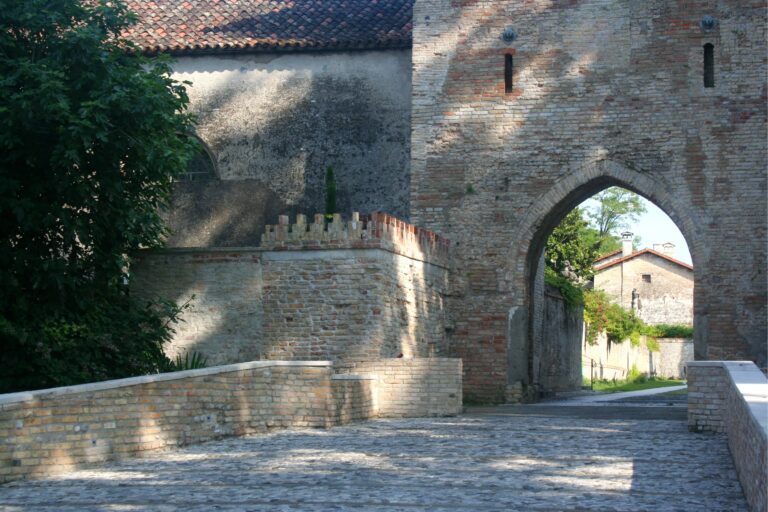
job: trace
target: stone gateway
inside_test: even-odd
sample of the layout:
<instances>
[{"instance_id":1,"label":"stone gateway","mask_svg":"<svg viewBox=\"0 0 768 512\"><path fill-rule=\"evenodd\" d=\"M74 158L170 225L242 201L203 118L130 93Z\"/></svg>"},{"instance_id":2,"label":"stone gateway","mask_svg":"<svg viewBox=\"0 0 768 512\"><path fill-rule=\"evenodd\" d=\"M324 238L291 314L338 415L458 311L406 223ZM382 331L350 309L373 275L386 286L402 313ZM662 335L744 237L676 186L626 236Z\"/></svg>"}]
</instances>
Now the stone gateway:
<instances>
[{"instance_id":1,"label":"stone gateway","mask_svg":"<svg viewBox=\"0 0 768 512\"><path fill-rule=\"evenodd\" d=\"M519 397L520 389L537 391L545 367L542 254L547 235L575 205L610 185L623 186L653 201L674 220L688 241L694 265L695 354L697 359L750 359L763 367L768 364L766 266L767 229L766 126L766 6L764 1L695 2L596 0L389 0L381 2L268 2L273 9L235 12L220 3L193 0L182 10L169 0L132 4L142 21L130 36L148 52L166 51L184 55L177 65L178 77L191 79L192 108L201 118L199 135L208 146L217 175L204 185L188 186L175 204L179 228L170 242L177 247L251 246L279 214L315 213L322 205L322 177L328 164L338 169L342 212L381 210L409 221L409 225L381 217L381 225L402 232L372 252L346 252L363 270L353 278L333 277L332 260L320 277L332 288L355 287L354 297L366 296L383 311L403 311L398 323L361 321L363 326L394 325L416 357L434 354L463 358L465 399L491 403ZM321 330L299 307L265 332L259 321L248 322L248 343L271 343L262 353L290 353L291 333L317 330L325 348L340 335L348 345L351 332L336 333L329 319ZM243 276L204 300L216 307L197 309L187 326L203 325L210 311L225 309L230 294L265 304L265 275ZM174 251L144 256L134 270L141 293L168 292L168 280L154 280L167 269L179 272ZM311 271L279 278L300 288L270 292L284 312L297 294L313 294ZM306 251L336 250L327 235L319 237L303 224L304 234L285 236L301 245L304 256L278 258L311 261ZM371 298L382 278L373 278L389 266L395 269L385 296ZM223 257L196 258L185 252L183 268L222 264ZM379 357L396 357L403 350L385 334ZM449 239L449 263L433 255ZM227 329L244 321L215 326L231 340L239 334ZM267 268L237 259L241 271ZM189 290L181 275L173 299ZM339 228L344 237L357 228Z\"/></svg>"}]
</instances>

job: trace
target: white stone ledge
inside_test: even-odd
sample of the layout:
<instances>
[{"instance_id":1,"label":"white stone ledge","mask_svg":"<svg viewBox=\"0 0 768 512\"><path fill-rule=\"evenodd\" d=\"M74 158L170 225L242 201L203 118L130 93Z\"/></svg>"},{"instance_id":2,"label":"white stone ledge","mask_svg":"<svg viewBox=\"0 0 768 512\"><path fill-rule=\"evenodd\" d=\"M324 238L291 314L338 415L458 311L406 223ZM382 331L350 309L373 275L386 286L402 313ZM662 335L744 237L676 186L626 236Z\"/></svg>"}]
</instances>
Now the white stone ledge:
<instances>
[{"instance_id":1,"label":"white stone ledge","mask_svg":"<svg viewBox=\"0 0 768 512\"><path fill-rule=\"evenodd\" d=\"M335 374L330 378L333 380L368 380L373 381L378 379L375 375L352 374Z\"/></svg>"},{"instance_id":2,"label":"white stone ledge","mask_svg":"<svg viewBox=\"0 0 768 512\"><path fill-rule=\"evenodd\" d=\"M141 376L70 386L6 394L0 394L0 405L4 405L30 401L42 398L48 398L83 393L115 389L132 386L152 383L207 376L253 369L264 369L276 367L332 367L333 363L329 361L252 361L242 363L232 364L200 369Z\"/></svg>"},{"instance_id":3,"label":"white stone ledge","mask_svg":"<svg viewBox=\"0 0 768 512\"><path fill-rule=\"evenodd\" d=\"M132 253L139 256L148 255L181 254L222 253L255 253L264 252L263 249L257 246L245 246L243 247L168 247L148 249L141 249Z\"/></svg>"}]
</instances>

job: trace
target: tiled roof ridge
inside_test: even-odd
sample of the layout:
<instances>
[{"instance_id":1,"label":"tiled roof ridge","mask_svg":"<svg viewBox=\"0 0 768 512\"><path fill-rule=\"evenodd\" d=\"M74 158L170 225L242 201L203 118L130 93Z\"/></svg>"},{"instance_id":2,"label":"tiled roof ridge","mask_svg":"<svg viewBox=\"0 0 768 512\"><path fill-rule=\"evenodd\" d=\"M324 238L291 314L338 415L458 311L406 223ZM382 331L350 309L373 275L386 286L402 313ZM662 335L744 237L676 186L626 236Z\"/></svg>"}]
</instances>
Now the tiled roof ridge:
<instances>
[{"instance_id":1,"label":"tiled roof ridge","mask_svg":"<svg viewBox=\"0 0 768 512\"><path fill-rule=\"evenodd\" d=\"M599 257L594 260L595 263L602 260L606 259L621 253L623 249L618 249L616 250Z\"/></svg>"},{"instance_id":2,"label":"tiled roof ridge","mask_svg":"<svg viewBox=\"0 0 768 512\"><path fill-rule=\"evenodd\" d=\"M662 258L685 268L693 271L693 266L652 249L647 248L642 250L632 253L624 257L616 259L596 268L595 271L600 271L608 268L620 263L627 261L643 254L651 254Z\"/></svg>"},{"instance_id":3,"label":"tiled roof ridge","mask_svg":"<svg viewBox=\"0 0 768 512\"><path fill-rule=\"evenodd\" d=\"M412 43L412 14L413 0L127 0L128 7L138 15L139 22L125 31L124 36L149 54L165 52L176 54L249 51L365 50L370 49L408 48Z\"/></svg>"}]
</instances>

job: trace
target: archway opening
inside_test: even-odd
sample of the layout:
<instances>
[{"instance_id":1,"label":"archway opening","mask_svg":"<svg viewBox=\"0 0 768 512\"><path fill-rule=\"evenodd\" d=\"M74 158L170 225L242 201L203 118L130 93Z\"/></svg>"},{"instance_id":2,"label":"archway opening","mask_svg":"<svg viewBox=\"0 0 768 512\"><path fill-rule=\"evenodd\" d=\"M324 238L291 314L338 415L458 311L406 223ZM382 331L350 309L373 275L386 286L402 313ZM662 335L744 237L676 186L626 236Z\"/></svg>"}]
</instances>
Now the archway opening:
<instances>
[{"instance_id":1,"label":"archway opening","mask_svg":"<svg viewBox=\"0 0 768 512\"><path fill-rule=\"evenodd\" d=\"M629 184L610 176L602 176L575 188L541 218L530 241L527 257L527 300L528 304L527 367L530 389L540 395L575 390L595 379L626 379L639 374L645 377L684 377L686 361L693 360L694 290L693 262L687 241L677 223L650 197Z\"/></svg>"}]
</instances>

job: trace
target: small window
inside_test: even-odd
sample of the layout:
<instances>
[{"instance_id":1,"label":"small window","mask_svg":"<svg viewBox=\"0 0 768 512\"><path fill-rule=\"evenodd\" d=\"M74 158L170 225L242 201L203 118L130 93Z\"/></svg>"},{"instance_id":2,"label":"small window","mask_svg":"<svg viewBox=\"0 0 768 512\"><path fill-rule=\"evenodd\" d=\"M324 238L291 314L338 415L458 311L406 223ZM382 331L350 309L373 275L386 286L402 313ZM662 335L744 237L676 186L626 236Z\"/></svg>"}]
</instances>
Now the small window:
<instances>
[{"instance_id":1,"label":"small window","mask_svg":"<svg viewBox=\"0 0 768 512\"><path fill-rule=\"evenodd\" d=\"M651 283L651 274L642 274L642 281L646 283Z\"/></svg>"},{"instance_id":2,"label":"small window","mask_svg":"<svg viewBox=\"0 0 768 512\"><path fill-rule=\"evenodd\" d=\"M704 45L704 87L711 88L715 86L714 56L714 47L712 43L708 43Z\"/></svg>"},{"instance_id":3,"label":"small window","mask_svg":"<svg viewBox=\"0 0 768 512\"><path fill-rule=\"evenodd\" d=\"M508 94L513 92L513 70L514 72L513 63L513 56L508 54L505 57L505 70L504 74L505 80L505 93Z\"/></svg>"}]
</instances>

